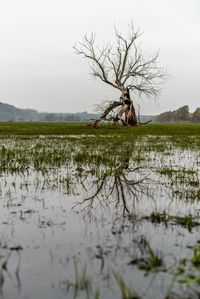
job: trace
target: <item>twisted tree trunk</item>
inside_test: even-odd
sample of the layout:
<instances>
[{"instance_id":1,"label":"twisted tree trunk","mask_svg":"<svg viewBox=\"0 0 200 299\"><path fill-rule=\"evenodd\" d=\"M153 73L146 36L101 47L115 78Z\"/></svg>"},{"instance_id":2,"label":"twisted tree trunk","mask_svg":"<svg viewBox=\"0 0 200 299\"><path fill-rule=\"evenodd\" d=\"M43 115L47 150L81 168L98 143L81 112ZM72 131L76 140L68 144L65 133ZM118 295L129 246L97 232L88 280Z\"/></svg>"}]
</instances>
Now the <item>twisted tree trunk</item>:
<instances>
[{"instance_id":1,"label":"twisted tree trunk","mask_svg":"<svg viewBox=\"0 0 200 299\"><path fill-rule=\"evenodd\" d=\"M136 115L135 109L133 103L133 102L130 97L130 93L128 88L123 86L121 86L121 94L120 98L121 108L118 114L118 118L124 121L124 125L126 125L135 126L138 122Z\"/></svg>"},{"instance_id":2,"label":"twisted tree trunk","mask_svg":"<svg viewBox=\"0 0 200 299\"><path fill-rule=\"evenodd\" d=\"M121 85L120 87L121 93L121 97L120 95L119 101L114 101L109 104L105 109L99 118L94 121L93 126L95 127L99 123L102 121L112 121L113 123L117 123L118 121L122 122L124 126L134 126L138 124L138 122L133 102L130 97L129 89L128 88ZM120 105L120 110L117 112L114 110L119 107ZM111 117L110 113L112 112L113 113L114 111L114 116L112 115Z\"/></svg>"}]
</instances>

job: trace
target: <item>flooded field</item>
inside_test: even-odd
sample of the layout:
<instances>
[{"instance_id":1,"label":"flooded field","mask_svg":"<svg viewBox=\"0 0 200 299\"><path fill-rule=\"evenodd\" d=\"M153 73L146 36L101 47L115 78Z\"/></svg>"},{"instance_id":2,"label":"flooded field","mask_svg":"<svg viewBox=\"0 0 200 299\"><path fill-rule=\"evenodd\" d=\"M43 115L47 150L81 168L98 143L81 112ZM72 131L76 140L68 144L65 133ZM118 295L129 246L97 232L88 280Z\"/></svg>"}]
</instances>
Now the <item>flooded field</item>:
<instances>
[{"instance_id":1,"label":"flooded field","mask_svg":"<svg viewBox=\"0 0 200 299\"><path fill-rule=\"evenodd\" d=\"M39 298L44 299L65 298L108 299L159 298L199 298L200 293L200 135L178 134L152 134L148 134L148 128L144 133L122 134L122 129L107 129L106 134L92 129L76 134L76 130L67 135L54 132L48 135L46 127L45 134L23 134L22 129L18 135L10 131L0 135L0 268L0 297L7 299Z\"/></svg>"}]
</instances>

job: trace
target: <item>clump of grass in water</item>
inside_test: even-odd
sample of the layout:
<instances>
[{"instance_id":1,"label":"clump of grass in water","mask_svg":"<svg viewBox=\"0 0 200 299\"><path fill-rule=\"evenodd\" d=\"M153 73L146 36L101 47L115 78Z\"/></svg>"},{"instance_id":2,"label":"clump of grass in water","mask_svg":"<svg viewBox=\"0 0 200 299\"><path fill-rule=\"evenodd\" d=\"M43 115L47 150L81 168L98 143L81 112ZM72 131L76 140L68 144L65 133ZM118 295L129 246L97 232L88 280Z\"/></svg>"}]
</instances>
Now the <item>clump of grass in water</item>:
<instances>
[{"instance_id":1,"label":"clump of grass in water","mask_svg":"<svg viewBox=\"0 0 200 299\"><path fill-rule=\"evenodd\" d=\"M200 268L200 244L198 244L194 246L193 249L193 255L191 261L194 266L198 268Z\"/></svg>"},{"instance_id":2,"label":"clump of grass in water","mask_svg":"<svg viewBox=\"0 0 200 299\"><path fill-rule=\"evenodd\" d=\"M85 290L89 291L91 284L91 282L89 276L87 276L87 271L86 264L84 264L83 268L79 270L78 267L76 259L74 259L74 267L75 281L74 285L75 289L80 290Z\"/></svg>"},{"instance_id":3,"label":"clump of grass in water","mask_svg":"<svg viewBox=\"0 0 200 299\"><path fill-rule=\"evenodd\" d=\"M120 289L121 295L121 299L140 299L140 298L136 293L131 290L130 289L127 285L122 277L122 276L115 272L113 272L113 274L118 286Z\"/></svg>"},{"instance_id":4,"label":"clump of grass in water","mask_svg":"<svg viewBox=\"0 0 200 299\"><path fill-rule=\"evenodd\" d=\"M162 175L166 176L170 179L169 183L172 187L173 185L172 192L172 196L177 198L182 199L188 202L193 202L196 200L200 200L200 191L199 187L200 185L198 171L193 168L186 168L176 169L172 167L163 167L159 169L156 171Z\"/></svg>"},{"instance_id":5,"label":"clump of grass in water","mask_svg":"<svg viewBox=\"0 0 200 299\"><path fill-rule=\"evenodd\" d=\"M86 294L86 299L95 298L93 299L98 299L100 298L100 294L98 289L94 292L92 288L92 279L87 273L87 268L85 263L83 267L78 267L78 264L76 258L74 258L74 280L73 282L67 281L61 283L66 286L66 289L68 292L71 287L73 290L73 297L74 299L79 297L79 292L85 292ZM82 295L81 298L83 298Z\"/></svg>"},{"instance_id":6,"label":"clump of grass in water","mask_svg":"<svg viewBox=\"0 0 200 299\"><path fill-rule=\"evenodd\" d=\"M191 247L192 251L192 256L191 254L186 258L182 258L178 261L178 265L176 267L171 273L169 272L172 276L172 280L168 290L168 295L164 298L166 299L177 298L188 298L186 299L193 298L198 298L200 297L196 295L199 294L198 289L199 284L200 286L200 277L199 273L200 265L200 240L198 240L195 245ZM184 293L179 293L182 291Z\"/></svg>"},{"instance_id":7,"label":"clump of grass in water","mask_svg":"<svg viewBox=\"0 0 200 299\"><path fill-rule=\"evenodd\" d=\"M179 190L174 190L172 193L172 195L178 197L180 199L184 199L188 202L192 202L191 203L195 201L199 201L200 199L200 189L195 190L195 189L187 189L183 191Z\"/></svg>"},{"instance_id":8,"label":"clump of grass in water","mask_svg":"<svg viewBox=\"0 0 200 299\"><path fill-rule=\"evenodd\" d=\"M160 253L156 251L157 252L154 251L150 245L150 244L143 236L141 240L146 254L147 255L139 258L135 258L129 262L129 265L134 265L136 264L140 270L145 270L147 275L149 273L147 272L165 271L165 268L163 259Z\"/></svg>"},{"instance_id":9,"label":"clump of grass in water","mask_svg":"<svg viewBox=\"0 0 200 299\"><path fill-rule=\"evenodd\" d=\"M170 168L168 167L163 167L157 170L159 171L156 171L162 175L165 175L169 177L176 176L176 178L183 178L187 176L196 175L197 175L197 171L193 169L181 168L183 169L175 169L171 167Z\"/></svg>"},{"instance_id":10,"label":"clump of grass in water","mask_svg":"<svg viewBox=\"0 0 200 299\"><path fill-rule=\"evenodd\" d=\"M186 228L191 232L194 227L200 226L200 222L199 222L196 220L200 218L198 216L188 215L183 216L169 215L167 213L163 212L163 213L154 212L149 216L147 216L143 217L143 219L151 221L153 223L158 224L163 223L167 226L169 224L176 225L180 225Z\"/></svg>"}]
</instances>

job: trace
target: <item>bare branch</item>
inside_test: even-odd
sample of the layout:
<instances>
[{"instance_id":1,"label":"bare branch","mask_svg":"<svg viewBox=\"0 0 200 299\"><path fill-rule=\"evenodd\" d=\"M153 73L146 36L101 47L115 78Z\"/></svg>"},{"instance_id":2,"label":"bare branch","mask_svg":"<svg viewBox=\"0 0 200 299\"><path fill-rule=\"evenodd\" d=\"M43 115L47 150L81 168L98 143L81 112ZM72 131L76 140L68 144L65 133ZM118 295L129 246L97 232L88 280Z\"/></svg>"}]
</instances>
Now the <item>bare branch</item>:
<instances>
[{"instance_id":1,"label":"bare branch","mask_svg":"<svg viewBox=\"0 0 200 299\"><path fill-rule=\"evenodd\" d=\"M86 58L92 61L93 63L90 67L92 71L92 75L99 78L104 82L114 87L114 88L118 88L119 87L108 78L108 73L106 63L107 57L109 56L110 48L108 45L104 46L101 50L97 47L95 47L95 34L93 33L92 32L89 38L86 34L83 40L83 42L79 42L73 46L76 53L77 54L82 55Z\"/></svg>"},{"instance_id":2,"label":"bare branch","mask_svg":"<svg viewBox=\"0 0 200 299\"><path fill-rule=\"evenodd\" d=\"M163 83L167 76L167 70L161 67L158 61L159 55L159 51L151 55L147 55L141 48L140 38L143 33L139 28L134 27L133 23L131 23L128 35L125 36L118 31L115 26L115 35L116 47L112 46L108 43L101 47L96 46L96 37L94 33L85 36L82 41L74 45L75 52L90 61L91 77L97 78L109 85L121 91L121 95L119 101L112 102L106 107L104 109L100 118L94 123L96 124L103 120L112 120L115 122L121 120L123 124L133 126L137 124L138 120L135 111L134 104L130 97L129 92L130 90L140 95L143 94L148 97L155 97L161 92L161 83ZM120 111L116 113L114 117L109 114L119 106L120 106Z\"/></svg>"}]
</instances>

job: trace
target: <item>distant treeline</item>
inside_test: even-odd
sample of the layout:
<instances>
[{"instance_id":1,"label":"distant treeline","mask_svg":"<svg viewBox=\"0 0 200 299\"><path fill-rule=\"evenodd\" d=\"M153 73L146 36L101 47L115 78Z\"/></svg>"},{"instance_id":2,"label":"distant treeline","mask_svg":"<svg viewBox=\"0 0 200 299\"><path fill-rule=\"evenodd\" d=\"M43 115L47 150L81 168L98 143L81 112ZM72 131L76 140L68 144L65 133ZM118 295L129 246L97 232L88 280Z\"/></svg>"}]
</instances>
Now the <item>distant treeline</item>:
<instances>
[{"instance_id":1,"label":"distant treeline","mask_svg":"<svg viewBox=\"0 0 200 299\"><path fill-rule=\"evenodd\" d=\"M9 104L3 103L0 102L0 121L45 121L49 122L53 121L60 122L73 122L86 121L92 118L95 118L99 115L95 114L91 114L86 112L74 113L56 113L38 112L37 110L29 109L21 109Z\"/></svg>"},{"instance_id":2,"label":"distant treeline","mask_svg":"<svg viewBox=\"0 0 200 299\"><path fill-rule=\"evenodd\" d=\"M0 102L0 121L11 121L9 122L21 121L46 122L86 122L92 119L95 119L99 117L99 115L94 113L89 113L85 111L84 112L76 113L56 113L38 112L37 110L29 109L21 109L9 104L4 103ZM146 115L141 115L140 118L141 122L145 122L150 120L154 121L152 120L156 117L152 116Z\"/></svg>"},{"instance_id":3,"label":"distant treeline","mask_svg":"<svg viewBox=\"0 0 200 299\"><path fill-rule=\"evenodd\" d=\"M182 122L180 121L188 122L192 122L196 123L200 122L200 107L199 107L192 113L190 113L188 105L185 105L173 111L169 111L162 113L156 117L156 121L159 122L165 123L170 122Z\"/></svg>"}]
</instances>

